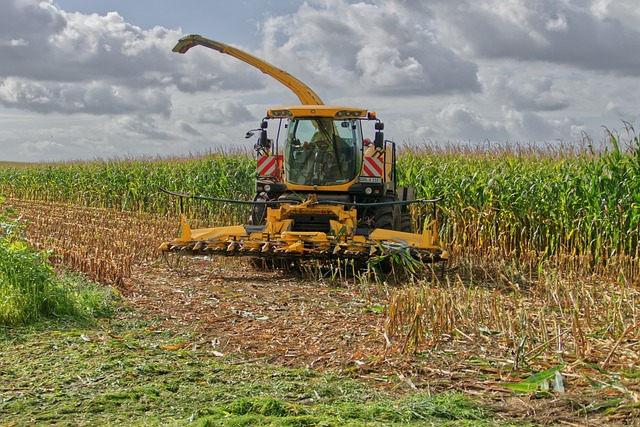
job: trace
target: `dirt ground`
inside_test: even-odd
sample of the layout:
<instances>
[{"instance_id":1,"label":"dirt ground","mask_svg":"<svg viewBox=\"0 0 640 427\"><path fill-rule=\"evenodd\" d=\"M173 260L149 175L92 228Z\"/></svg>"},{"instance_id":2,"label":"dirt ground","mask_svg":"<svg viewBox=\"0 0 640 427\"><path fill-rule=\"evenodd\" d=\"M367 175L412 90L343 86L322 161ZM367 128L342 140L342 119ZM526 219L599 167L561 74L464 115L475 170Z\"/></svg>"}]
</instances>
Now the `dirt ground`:
<instances>
[{"instance_id":1,"label":"dirt ground","mask_svg":"<svg viewBox=\"0 0 640 427\"><path fill-rule=\"evenodd\" d=\"M510 379L508 367L493 367L489 364L479 365L473 361L480 346L461 340L446 341L432 350L409 354L400 352L400 339L385 336L385 316L382 309L387 301L384 288L364 290L353 281L330 285L322 280L297 277L277 271L257 271L238 261L216 261L186 258L175 268L161 261L137 267L134 276L123 283L122 291L130 308L127 315L152 320L159 329L192 334L192 338L183 346L208 346L220 355L230 356L239 363L266 363L291 367L327 370L349 375L399 394L421 391L438 392L457 390L477 398L494 409L497 417L540 425L570 425L574 426L627 425L635 419L634 414L624 413L606 417L599 413L586 415L579 410L602 397L581 387L560 397L539 399L528 395L516 395L501 384ZM492 356L485 350L483 357L489 360Z\"/></svg>"},{"instance_id":2,"label":"dirt ground","mask_svg":"<svg viewBox=\"0 0 640 427\"><path fill-rule=\"evenodd\" d=\"M640 423L638 409L584 411L594 402L606 402L624 395L614 387L602 389L590 385L584 372L574 371L571 363L563 366L566 392L538 399L531 394L516 395L503 384L523 379L513 377L511 348L481 336L444 336L417 352L401 352L403 338L385 335L386 307L392 286L364 285L355 280L328 281L271 271L256 270L239 260L212 260L200 258L164 259L157 254L158 241L176 232L173 222L139 215L52 203L11 199L7 205L28 220L27 232L33 245L52 251L52 259L78 270L97 280L117 266L116 273L124 277L116 282L128 308L120 315L150 323L159 330L175 332L176 336L190 338L177 344L184 347L207 346L216 355L229 357L235 363L260 363L330 371L360 379L393 393L461 391L494 408L496 417L538 425L600 426Z\"/></svg>"},{"instance_id":3,"label":"dirt ground","mask_svg":"<svg viewBox=\"0 0 640 427\"><path fill-rule=\"evenodd\" d=\"M161 262L137 269L132 280L126 280L124 286L127 303L136 309L131 314L156 319L162 327L192 331L195 341L215 346L217 351L239 357L290 366L307 366L313 368L363 366L380 357L384 342L383 333L383 316L372 311L370 302L364 301L358 291L344 287L329 287L326 283L302 279L276 271L257 271L236 260L221 263L214 260L184 258L179 267L171 268Z\"/></svg>"}]
</instances>

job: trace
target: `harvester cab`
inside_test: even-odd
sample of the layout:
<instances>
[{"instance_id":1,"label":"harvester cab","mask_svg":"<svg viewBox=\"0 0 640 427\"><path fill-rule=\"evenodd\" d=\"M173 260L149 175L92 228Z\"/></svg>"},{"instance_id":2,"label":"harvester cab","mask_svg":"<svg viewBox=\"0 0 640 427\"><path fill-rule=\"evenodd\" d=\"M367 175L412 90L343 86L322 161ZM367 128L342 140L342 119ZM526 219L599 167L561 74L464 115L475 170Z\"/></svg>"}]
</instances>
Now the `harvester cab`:
<instances>
[{"instance_id":1,"label":"harvester cab","mask_svg":"<svg viewBox=\"0 0 640 427\"><path fill-rule=\"evenodd\" d=\"M419 235L413 233L409 205L415 203L431 203L435 206L436 200L414 200L412 189L396 187L396 144L384 138L384 126L375 113L359 108L326 105L308 86L286 72L240 50L193 34L181 39L173 50L182 54L195 45L201 45L235 57L258 68L290 88L303 104L269 109L259 128L247 133L248 139L259 132L256 144L257 175L255 196L251 202L237 201L251 205L250 219L247 225L192 230L183 216L181 236L162 244L160 250L180 253L237 256L282 260L303 259L352 259L363 261L383 255L387 251L405 251L415 259L424 262L446 261L448 254L440 245L435 216ZM363 123L370 127L372 122L375 131L373 141L363 137ZM184 197L189 195L171 193Z\"/></svg>"},{"instance_id":2,"label":"harvester cab","mask_svg":"<svg viewBox=\"0 0 640 427\"><path fill-rule=\"evenodd\" d=\"M395 143L384 140L382 132L383 125L376 117L375 113L360 109L344 107L303 105L270 109L262 125L264 130L268 121L274 121L281 139L271 140L262 133L256 145L258 178L256 188L256 201L292 200L297 201L304 200L312 193L320 201L344 202L366 204L383 200L395 202L398 191L395 185ZM379 147L363 137L363 121L375 121L376 133L375 140L380 141ZM252 210L252 220L265 211L261 205L255 205ZM373 209L361 209L360 223L364 221L366 212ZM408 211L399 205L401 211Z\"/></svg>"}]
</instances>

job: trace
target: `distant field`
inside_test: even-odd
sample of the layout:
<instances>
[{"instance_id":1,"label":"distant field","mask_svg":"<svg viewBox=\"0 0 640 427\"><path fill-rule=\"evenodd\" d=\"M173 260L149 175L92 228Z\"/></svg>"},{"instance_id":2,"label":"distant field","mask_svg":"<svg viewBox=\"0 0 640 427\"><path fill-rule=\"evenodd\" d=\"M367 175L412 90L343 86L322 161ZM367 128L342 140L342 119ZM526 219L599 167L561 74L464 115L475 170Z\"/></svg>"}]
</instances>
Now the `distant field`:
<instances>
[{"instance_id":1,"label":"distant field","mask_svg":"<svg viewBox=\"0 0 640 427\"><path fill-rule=\"evenodd\" d=\"M0 161L0 168L16 168L32 166L37 165L33 163L19 162L14 162Z\"/></svg>"}]
</instances>

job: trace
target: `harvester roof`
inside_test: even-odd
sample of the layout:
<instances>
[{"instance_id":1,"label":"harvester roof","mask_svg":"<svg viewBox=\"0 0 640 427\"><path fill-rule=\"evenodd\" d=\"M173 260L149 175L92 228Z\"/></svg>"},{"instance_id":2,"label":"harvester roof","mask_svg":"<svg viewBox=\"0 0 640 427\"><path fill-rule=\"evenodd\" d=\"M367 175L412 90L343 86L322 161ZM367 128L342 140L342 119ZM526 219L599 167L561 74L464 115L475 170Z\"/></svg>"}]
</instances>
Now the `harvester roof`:
<instances>
[{"instance_id":1,"label":"harvester roof","mask_svg":"<svg viewBox=\"0 0 640 427\"><path fill-rule=\"evenodd\" d=\"M297 105L293 106L287 106L274 108L267 110L267 117L272 118L284 118L313 117L344 119L353 118L365 118L370 117L367 110L358 108L339 106L317 105Z\"/></svg>"}]
</instances>

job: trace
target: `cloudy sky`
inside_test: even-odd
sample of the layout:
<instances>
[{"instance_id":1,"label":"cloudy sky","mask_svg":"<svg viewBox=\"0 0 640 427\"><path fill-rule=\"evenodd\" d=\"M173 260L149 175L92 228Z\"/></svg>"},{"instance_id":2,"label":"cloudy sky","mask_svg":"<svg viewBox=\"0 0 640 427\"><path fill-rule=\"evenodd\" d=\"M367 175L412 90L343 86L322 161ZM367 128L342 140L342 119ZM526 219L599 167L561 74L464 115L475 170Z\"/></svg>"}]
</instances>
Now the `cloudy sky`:
<instances>
[{"instance_id":1,"label":"cloudy sky","mask_svg":"<svg viewBox=\"0 0 640 427\"><path fill-rule=\"evenodd\" d=\"M170 1L166 0L1 0L0 9L0 160L25 161L84 159L200 153L220 147L250 146L243 133L257 125L268 107L298 103L297 98L283 86L237 59L198 46L183 56L170 51L180 37L195 33L241 48L290 72L312 87L327 104L351 105L376 111L386 124L386 137L404 143L461 143L492 141L523 144L580 143L587 136L596 143L604 140L604 127L623 131L625 121L640 129L638 95L640 91L640 4L635 0L311 0Z\"/></svg>"}]
</instances>

